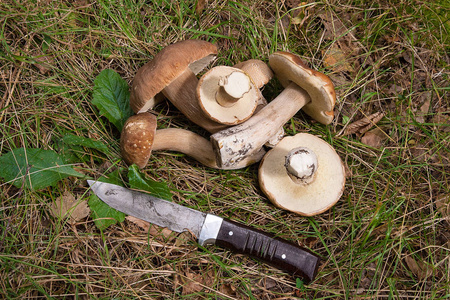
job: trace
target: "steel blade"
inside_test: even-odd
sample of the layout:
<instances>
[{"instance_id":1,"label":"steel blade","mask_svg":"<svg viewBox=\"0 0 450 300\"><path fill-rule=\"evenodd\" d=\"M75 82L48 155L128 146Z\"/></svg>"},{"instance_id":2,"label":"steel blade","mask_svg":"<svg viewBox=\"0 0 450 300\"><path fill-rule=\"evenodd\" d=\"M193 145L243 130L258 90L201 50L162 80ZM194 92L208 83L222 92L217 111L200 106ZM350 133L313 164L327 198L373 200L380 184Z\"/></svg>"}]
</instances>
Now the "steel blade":
<instances>
[{"instance_id":1,"label":"steel blade","mask_svg":"<svg viewBox=\"0 0 450 300\"><path fill-rule=\"evenodd\" d=\"M177 232L189 231L198 237L207 214L186 207L143 193L131 190L117 185L95 181L88 180L88 183L93 191L99 198L110 206L124 213L157 225L162 227L166 227L171 230Z\"/></svg>"}]
</instances>

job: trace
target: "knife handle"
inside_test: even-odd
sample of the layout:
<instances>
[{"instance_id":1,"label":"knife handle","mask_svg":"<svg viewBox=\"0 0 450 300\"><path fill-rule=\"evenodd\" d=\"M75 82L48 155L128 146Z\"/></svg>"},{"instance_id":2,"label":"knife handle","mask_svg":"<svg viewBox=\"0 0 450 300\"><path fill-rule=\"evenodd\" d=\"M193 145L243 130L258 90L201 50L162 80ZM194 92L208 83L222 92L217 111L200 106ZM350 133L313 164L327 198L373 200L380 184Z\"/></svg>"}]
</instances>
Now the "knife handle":
<instances>
[{"instance_id":1,"label":"knife handle","mask_svg":"<svg viewBox=\"0 0 450 300\"><path fill-rule=\"evenodd\" d=\"M270 264L295 276L301 277L307 283L313 280L316 276L320 261L319 257L308 250L280 238L275 237L264 232L230 220L224 219L217 235L215 244L219 246L236 252L249 255Z\"/></svg>"}]
</instances>

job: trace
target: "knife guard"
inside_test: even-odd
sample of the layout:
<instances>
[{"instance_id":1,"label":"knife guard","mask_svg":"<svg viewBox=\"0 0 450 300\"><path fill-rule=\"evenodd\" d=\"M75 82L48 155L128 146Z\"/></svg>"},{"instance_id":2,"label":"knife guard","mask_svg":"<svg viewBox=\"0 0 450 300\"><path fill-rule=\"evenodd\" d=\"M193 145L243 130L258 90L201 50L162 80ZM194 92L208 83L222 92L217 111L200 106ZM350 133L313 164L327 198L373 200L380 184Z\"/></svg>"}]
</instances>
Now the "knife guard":
<instances>
[{"instance_id":1,"label":"knife guard","mask_svg":"<svg viewBox=\"0 0 450 300\"><path fill-rule=\"evenodd\" d=\"M320 261L319 257L308 250L282 239L253 228L247 226L230 220L224 219L217 236L215 244L219 246L239 253L248 255L263 261L275 267L285 271L295 276L301 277L305 283L311 282L315 277L317 273Z\"/></svg>"}]
</instances>

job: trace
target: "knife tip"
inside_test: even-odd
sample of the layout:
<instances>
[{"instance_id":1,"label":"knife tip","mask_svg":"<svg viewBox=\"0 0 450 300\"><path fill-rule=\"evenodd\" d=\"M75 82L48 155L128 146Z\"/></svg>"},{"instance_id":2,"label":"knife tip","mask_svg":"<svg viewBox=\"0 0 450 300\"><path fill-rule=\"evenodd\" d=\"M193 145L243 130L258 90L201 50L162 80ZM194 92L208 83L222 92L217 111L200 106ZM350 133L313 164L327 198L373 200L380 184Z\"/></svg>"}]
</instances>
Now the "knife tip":
<instances>
[{"instance_id":1,"label":"knife tip","mask_svg":"<svg viewBox=\"0 0 450 300\"><path fill-rule=\"evenodd\" d=\"M88 183L91 188L92 186L96 181L92 180L87 180L87 184Z\"/></svg>"}]
</instances>

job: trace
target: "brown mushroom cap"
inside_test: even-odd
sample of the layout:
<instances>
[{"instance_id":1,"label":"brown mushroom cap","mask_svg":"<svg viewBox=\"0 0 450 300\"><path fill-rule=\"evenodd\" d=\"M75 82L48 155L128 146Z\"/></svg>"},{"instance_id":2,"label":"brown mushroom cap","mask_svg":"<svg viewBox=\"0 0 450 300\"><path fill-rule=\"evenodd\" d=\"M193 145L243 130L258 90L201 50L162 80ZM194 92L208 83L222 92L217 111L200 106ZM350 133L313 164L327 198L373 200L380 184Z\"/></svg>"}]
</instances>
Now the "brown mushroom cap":
<instances>
[{"instance_id":1,"label":"brown mushroom cap","mask_svg":"<svg viewBox=\"0 0 450 300\"><path fill-rule=\"evenodd\" d=\"M197 87L197 98L202 109L209 118L221 124L232 125L241 123L251 117L256 108L259 98L258 90L250 77L243 71L237 68L226 66L218 66L211 69L202 76L199 81ZM220 83L232 77L236 78L241 82L229 82L228 86L237 91L236 99L232 99L228 105L220 101L221 94L224 94L223 98L232 96L227 95ZM237 78L242 77L242 79Z\"/></svg>"},{"instance_id":2,"label":"brown mushroom cap","mask_svg":"<svg viewBox=\"0 0 450 300\"><path fill-rule=\"evenodd\" d=\"M148 112L144 112L130 117L126 122L122 130L120 141L121 154L126 163L130 165L135 164L140 168L144 168L146 165L151 155L157 124L156 116Z\"/></svg>"},{"instance_id":3,"label":"brown mushroom cap","mask_svg":"<svg viewBox=\"0 0 450 300\"><path fill-rule=\"evenodd\" d=\"M294 136L289 136L282 139L277 146L270 150L264 157L261 162L259 170L259 183L262 190L275 206L306 216L311 216L319 214L331 208L339 199L343 192L345 181L345 174L344 167L340 158L333 148L327 143L318 137L305 133L300 133ZM299 184L293 181L288 174L285 164L286 157L291 150L300 147L306 147L315 153L318 162L318 166L312 182L307 184Z\"/></svg>"},{"instance_id":4,"label":"brown mushroom cap","mask_svg":"<svg viewBox=\"0 0 450 300\"><path fill-rule=\"evenodd\" d=\"M272 79L273 73L269 66L264 62L260 60L256 59L249 59L249 60L237 63L234 67L242 70L249 75L257 87L259 90Z\"/></svg>"},{"instance_id":5,"label":"brown mushroom cap","mask_svg":"<svg viewBox=\"0 0 450 300\"><path fill-rule=\"evenodd\" d=\"M154 97L180 75L188 68L195 74L203 70L217 55L217 48L214 44L200 40L191 39L182 41L169 45L156 54L154 58L139 69L134 78L132 84L130 98L130 105L135 113L146 111L154 106Z\"/></svg>"},{"instance_id":6,"label":"brown mushroom cap","mask_svg":"<svg viewBox=\"0 0 450 300\"><path fill-rule=\"evenodd\" d=\"M305 90L309 95L312 100L301 109L305 112L314 119L323 124L329 124L332 122L334 115L334 107L336 100L336 95L333 84L329 77L321 73L311 69L295 54L280 51L274 53L269 56L269 62L270 66L283 86L286 87L292 82L293 82Z\"/></svg>"}]
</instances>

